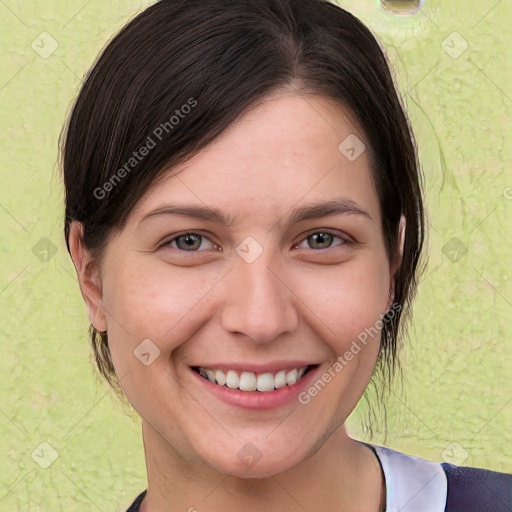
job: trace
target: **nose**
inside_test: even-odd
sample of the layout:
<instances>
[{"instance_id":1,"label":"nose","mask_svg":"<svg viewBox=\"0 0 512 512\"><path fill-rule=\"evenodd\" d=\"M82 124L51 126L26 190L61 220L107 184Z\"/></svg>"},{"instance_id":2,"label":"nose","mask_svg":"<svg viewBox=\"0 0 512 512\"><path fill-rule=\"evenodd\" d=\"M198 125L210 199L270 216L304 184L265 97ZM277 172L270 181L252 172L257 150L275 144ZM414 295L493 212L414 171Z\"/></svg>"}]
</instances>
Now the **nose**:
<instances>
[{"instance_id":1,"label":"nose","mask_svg":"<svg viewBox=\"0 0 512 512\"><path fill-rule=\"evenodd\" d=\"M256 260L249 263L237 255L233 270L226 276L224 293L226 298L221 316L224 329L229 332L246 334L253 341L259 343L267 343L277 338L285 333L294 331L298 323L298 316L295 304L297 300L297 294L287 281L281 266L277 265L265 250Z\"/></svg>"}]
</instances>

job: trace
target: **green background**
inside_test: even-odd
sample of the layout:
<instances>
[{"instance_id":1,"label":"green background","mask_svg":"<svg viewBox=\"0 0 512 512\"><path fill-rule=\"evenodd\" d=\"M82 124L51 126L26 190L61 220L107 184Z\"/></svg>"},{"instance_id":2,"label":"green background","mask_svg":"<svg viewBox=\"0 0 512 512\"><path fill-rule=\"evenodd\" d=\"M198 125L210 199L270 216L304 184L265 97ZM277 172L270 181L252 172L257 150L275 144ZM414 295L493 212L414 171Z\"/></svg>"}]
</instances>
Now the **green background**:
<instances>
[{"instance_id":1,"label":"green background","mask_svg":"<svg viewBox=\"0 0 512 512\"><path fill-rule=\"evenodd\" d=\"M397 82L416 133L424 175L428 218L428 267L420 284L409 338L402 353L407 379L403 390L394 387L388 405L387 446L432 460L487 468L512 473L512 433L511 335L512 291L510 275L512 191L512 147L507 136L512 120L512 38L509 27L512 14L511 1L426 1L422 12L410 17L396 17L383 12L375 0L338 2L364 20L381 40L394 67ZM0 411L1 453L4 467L0 481L0 511L123 511L147 484L139 418L133 410L121 406L107 386L96 380L87 336L88 318L63 236L63 191L57 159L57 139L84 75L108 40L135 14L154 2L115 0L57 1L53 2L0 0L0 110L2 162L0 201L1 300L2 384ZM358 419L364 411L361 406L348 421L353 436L363 438ZM382 428L369 441L382 443Z\"/></svg>"}]
</instances>

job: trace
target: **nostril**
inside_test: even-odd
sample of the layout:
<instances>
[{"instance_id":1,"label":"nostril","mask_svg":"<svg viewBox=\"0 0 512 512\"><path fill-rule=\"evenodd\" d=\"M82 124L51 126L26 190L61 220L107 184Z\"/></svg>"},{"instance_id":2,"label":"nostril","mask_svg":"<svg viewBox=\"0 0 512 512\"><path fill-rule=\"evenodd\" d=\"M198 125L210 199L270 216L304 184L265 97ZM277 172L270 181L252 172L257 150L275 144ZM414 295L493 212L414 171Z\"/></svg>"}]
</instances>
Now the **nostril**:
<instances>
[{"instance_id":1,"label":"nostril","mask_svg":"<svg viewBox=\"0 0 512 512\"><path fill-rule=\"evenodd\" d=\"M416 13L423 7L424 0L380 0L381 7L388 12L395 15L411 15Z\"/></svg>"}]
</instances>

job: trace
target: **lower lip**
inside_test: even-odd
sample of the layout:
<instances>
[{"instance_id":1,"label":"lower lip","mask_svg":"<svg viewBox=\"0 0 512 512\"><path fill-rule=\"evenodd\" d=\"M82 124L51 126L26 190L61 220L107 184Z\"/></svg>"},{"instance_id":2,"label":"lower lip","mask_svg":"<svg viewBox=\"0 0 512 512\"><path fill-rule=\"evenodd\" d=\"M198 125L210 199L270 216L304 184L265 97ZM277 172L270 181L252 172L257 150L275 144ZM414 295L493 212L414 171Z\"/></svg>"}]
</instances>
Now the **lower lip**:
<instances>
[{"instance_id":1,"label":"lower lip","mask_svg":"<svg viewBox=\"0 0 512 512\"><path fill-rule=\"evenodd\" d=\"M271 409L285 405L293 401L298 401L298 395L306 389L314 379L318 371L320 366L317 366L304 375L298 382L291 386L287 385L277 390L265 392L253 391L255 392L247 392L231 389L225 386L220 386L211 382L200 375L195 371L191 369L190 370L204 387L221 400L228 404L248 409L259 410Z\"/></svg>"}]
</instances>

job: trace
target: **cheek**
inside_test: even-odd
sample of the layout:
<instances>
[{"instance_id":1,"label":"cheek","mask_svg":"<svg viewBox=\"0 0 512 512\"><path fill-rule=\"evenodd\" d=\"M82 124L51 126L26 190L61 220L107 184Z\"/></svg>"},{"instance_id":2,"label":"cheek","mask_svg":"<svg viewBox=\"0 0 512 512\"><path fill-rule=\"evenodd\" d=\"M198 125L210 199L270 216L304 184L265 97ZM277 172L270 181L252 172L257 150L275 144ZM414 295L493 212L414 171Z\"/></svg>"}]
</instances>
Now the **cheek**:
<instances>
[{"instance_id":1,"label":"cheek","mask_svg":"<svg viewBox=\"0 0 512 512\"><path fill-rule=\"evenodd\" d=\"M389 280L388 267L379 260L369 258L364 262L362 258L358 261L353 260L335 269L333 268L323 274L318 272L305 279L301 278L302 298L312 311L324 324L330 334L329 338L334 338L333 346L338 354L367 328L373 327L385 312L388 304Z\"/></svg>"},{"instance_id":2,"label":"cheek","mask_svg":"<svg viewBox=\"0 0 512 512\"><path fill-rule=\"evenodd\" d=\"M144 339L151 339L162 351L169 352L193 334L201 320L199 315L207 298L209 291L213 289L219 277L202 272L199 277L191 268L170 268L168 264L154 262L150 265L142 261L128 262L108 274L109 278L105 280L103 299L108 321L109 340L112 339L111 351L115 352L117 348L122 346L124 353L128 347L133 351Z\"/></svg>"}]
</instances>

